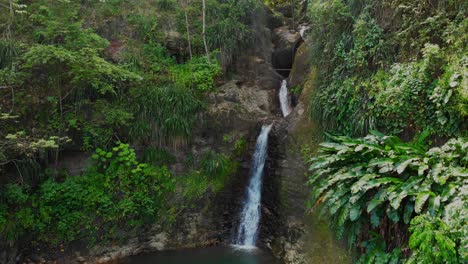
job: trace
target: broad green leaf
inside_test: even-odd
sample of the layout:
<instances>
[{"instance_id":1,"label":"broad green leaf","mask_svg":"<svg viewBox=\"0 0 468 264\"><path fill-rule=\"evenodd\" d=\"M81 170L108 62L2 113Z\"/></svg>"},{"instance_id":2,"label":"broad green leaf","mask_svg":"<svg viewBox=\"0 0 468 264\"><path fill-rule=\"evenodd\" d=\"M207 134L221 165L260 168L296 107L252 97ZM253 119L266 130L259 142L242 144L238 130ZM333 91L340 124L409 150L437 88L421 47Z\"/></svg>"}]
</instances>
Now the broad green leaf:
<instances>
[{"instance_id":1,"label":"broad green leaf","mask_svg":"<svg viewBox=\"0 0 468 264\"><path fill-rule=\"evenodd\" d=\"M405 161L400 163L396 168L398 174L402 174L408 165L409 165L413 162L418 160L418 158L411 158Z\"/></svg>"},{"instance_id":2,"label":"broad green leaf","mask_svg":"<svg viewBox=\"0 0 468 264\"><path fill-rule=\"evenodd\" d=\"M383 201L379 199L374 199L370 201L367 207L367 212L370 213L372 211L378 206L383 203Z\"/></svg>"},{"instance_id":3,"label":"broad green leaf","mask_svg":"<svg viewBox=\"0 0 468 264\"><path fill-rule=\"evenodd\" d=\"M441 198L438 194L437 196L433 197L430 198L429 203L429 213L434 216L436 215L439 210L440 206Z\"/></svg>"},{"instance_id":4,"label":"broad green leaf","mask_svg":"<svg viewBox=\"0 0 468 264\"><path fill-rule=\"evenodd\" d=\"M404 212L403 219L405 224L409 224L414 210L414 206L413 203L407 203L405 207Z\"/></svg>"},{"instance_id":5,"label":"broad green leaf","mask_svg":"<svg viewBox=\"0 0 468 264\"><path fill-rule=\"evenodd\" d=\"M400 219L400 216L398 211L396 210L392 210L394 209L387 208L387 212L386 213L389 218L393 223L397 223Z\"/></svg>"},{"instance_id":6,"label":"broad green leaf","mask_svg":"<svg viewBox=\"0 0 468 264\"><path fill-rule=\"evenodd\" d=\"M377 210L375 210L371 212L371 217L370 219L371 225L373 228L377 228L380 224L380 222L381 218L377 212Z\"/></svg>"},{"instance_id":7,"label":"broad green leaf","mask_svg":"<svg viewBox=\"0 0 468 264\"><path fill-rule=\"evenodd\" d=\"M358 219L361 213L361 206L360 204L356 204L350 209L349 216L351 221L354 221Z\"/></svg>"},{"instance_id":8,"label":"broad green leaf","mask_svg":"<svg viewBox=\"0 0 468 264\"><path fill-rule=\"evenodd\" d=\"M423 207L429 197L431 192L426 192L428 191L424 192L423 192L418 195L417 196L415 202L415 212L419 214L420 213L421 213Z\"/></svg>"}]
</instances>

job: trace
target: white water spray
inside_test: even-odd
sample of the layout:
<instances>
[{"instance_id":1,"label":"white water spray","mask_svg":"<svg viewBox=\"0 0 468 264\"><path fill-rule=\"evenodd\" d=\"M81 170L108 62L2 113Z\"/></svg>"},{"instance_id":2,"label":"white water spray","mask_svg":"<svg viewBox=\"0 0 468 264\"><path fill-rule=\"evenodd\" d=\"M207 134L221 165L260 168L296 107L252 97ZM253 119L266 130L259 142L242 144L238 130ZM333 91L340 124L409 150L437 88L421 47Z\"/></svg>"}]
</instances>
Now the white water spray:
<instances>
[{"instance_id":1,"label":"white water spray","mask_svg":"<svg viewBox=\"0 0 468 264\"><path fill-rule=\"evenodd\" d=\"M268 136L272 126L272 124L268 125L263 125L261 132L257 139L255 150L252 160L251 176L247 190L243 208L240 217L240 222L235 243L238 246L247 248L251 247L255 247L258 233L258 226L260 221L261 211L261 197L263 173L267 152L268 140Z\"/></svg>"},{"instance_id":2,"label":"white water spray","mask_svg":"<svg viewBox=\"0 0 468 264\"><path fill-rule=\"evenodd\" d=\"M301 25L300 28L299 32L302 39L304 39L304 35L305 31L309 29L309 26L303 25Z\"/></svg>"},{"instance_id":3,"label":"white water spray","mask_svg":"<svg viewBox=\"0 0 468 264\"><path fill-rule=\"evenodd\" d=\"M286 79L282 81L282 82L279 94L279 98L283 117L285 117L289 115L291 111L291 107L289 103L288 96L288 92L287 83Z\"/></svg>"}]
</instances>

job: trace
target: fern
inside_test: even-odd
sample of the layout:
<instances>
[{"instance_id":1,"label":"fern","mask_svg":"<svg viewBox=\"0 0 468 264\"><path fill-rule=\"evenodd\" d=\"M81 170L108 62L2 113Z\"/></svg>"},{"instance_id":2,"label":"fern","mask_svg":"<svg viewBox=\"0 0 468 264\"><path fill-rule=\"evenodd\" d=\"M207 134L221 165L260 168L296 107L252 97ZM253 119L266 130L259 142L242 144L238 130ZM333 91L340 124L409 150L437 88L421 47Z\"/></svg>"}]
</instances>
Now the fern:
<instances>
[{"instance_id":1,"label":"fern","mask_svg":"<svg viewBox=\"0 0 468 264\"><path fill-rule=\"evenodd\" d=\"M429 149L417 140L413 143L404 143L396 137L383 135L376 132L361 139L330 136L333 141L320 144L317 157L307 159L311 173L309 183L312 188L311 202L315 207L322 206L321 215L326 214L330 216L338 237L342 237L346 230L353 227L348 239L349 245L358 244L357 237L365 238L366 234L356 235L357 229L352 226L358 223L369 224L373 230L381 232L380 228L386 228L388 221L397 228L405 230L413 217L423 214L429 214L433 217L440 217L444 207L458 197L466 197L466 192L462 192L467 174L466 159L468 144L465 139L452 139L440 148ZM374 251L373 256L368 256L373 260L382 259L389 261L399 254L387 253L383 255ZM382 231L384 235L382 239L386 241L393 238L387 232ZM445 241L443 237L438 237L441 243Z\"/></svg>"},{"instance_id":2,"label":"fern","mask_svg":"<svg viewBox=\"0 0 468 264\"><path fill-rule=\"evenodd\" d=\"M455 242L456 238L451 234L449 226L445 222L440 219L432 217L428 215L421 215L414 218L411 222L410 231L412 234L409 243L410 248L413 250L413 254L408 262L411 263L458 263L457 251Z\"/></svg>"}]
</instances>

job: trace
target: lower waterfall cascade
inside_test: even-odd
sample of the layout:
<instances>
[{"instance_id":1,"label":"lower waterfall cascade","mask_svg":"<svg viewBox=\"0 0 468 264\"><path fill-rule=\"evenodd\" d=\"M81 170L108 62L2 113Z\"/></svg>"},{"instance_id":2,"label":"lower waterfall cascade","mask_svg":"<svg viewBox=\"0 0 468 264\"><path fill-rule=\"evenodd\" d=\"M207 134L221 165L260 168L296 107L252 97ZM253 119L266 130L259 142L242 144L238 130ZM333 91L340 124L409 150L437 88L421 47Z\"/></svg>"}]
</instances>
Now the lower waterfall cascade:
<instances>
[{"instance_id":1,"label":"lower waterfall cascade","mask_svg":"<svg viewBox=\"0 0 468 264\"><path fill-rule=\"evenodd\" d=\"M251 176L247 189L243 207L240 217L240 223L238 229L237 236L234 242L236 246L247 247L255 247L258 234L258 230L261 214L261 196L263 176L264 166L267 154L268 144L268 136L273 124L269 125L263 125L260 133L257 139L256 144L255 151L252 159Z\"/></svg>"}]
</instances>

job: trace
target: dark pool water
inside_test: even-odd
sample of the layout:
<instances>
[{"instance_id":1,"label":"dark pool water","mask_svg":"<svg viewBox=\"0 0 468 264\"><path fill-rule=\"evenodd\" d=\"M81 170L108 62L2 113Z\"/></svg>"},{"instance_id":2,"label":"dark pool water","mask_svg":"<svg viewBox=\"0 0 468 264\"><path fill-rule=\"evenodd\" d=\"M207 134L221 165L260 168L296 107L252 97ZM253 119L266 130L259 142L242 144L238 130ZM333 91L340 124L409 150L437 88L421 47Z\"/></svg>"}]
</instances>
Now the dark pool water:
<instances>
[{"instance_id":1,"label":"dark pool water","mask_svg":"<svg viewBox=\"0 0 468 264\"><path fill-rule=\"evenodd\" d=\"M251 250L245 250L228 247L213 247L211 248L174 250L172 251L164 251L153 253L134 256L124 260L122 264L273 264L277 263L273 256L259 249Z\"/></svg>"}]
</instances>

